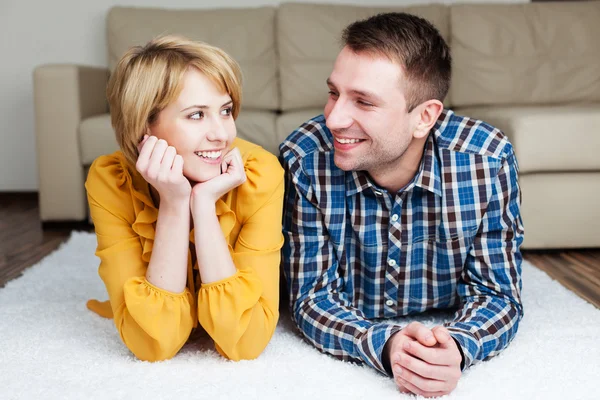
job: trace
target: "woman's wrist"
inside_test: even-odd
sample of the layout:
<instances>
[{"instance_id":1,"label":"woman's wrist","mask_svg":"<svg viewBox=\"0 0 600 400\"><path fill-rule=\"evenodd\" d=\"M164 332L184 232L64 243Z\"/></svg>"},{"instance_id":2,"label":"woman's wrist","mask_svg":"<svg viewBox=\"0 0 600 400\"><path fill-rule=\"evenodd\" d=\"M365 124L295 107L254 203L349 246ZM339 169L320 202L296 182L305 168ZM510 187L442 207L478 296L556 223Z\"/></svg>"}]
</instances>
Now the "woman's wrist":
<instances>
[{"instance_id":1,"label":"woman's wrist","mask_svg":"<svg viewBox=\"0 0 600 400\"><path fill-rule=\"evenodd\" d=\"M202 197L198 195L192 197L192 201L191 208L193 218L199 217L204 218L208 216L214 215L216 218L216 201L206 197Z\"/></svg>"},{"instance_id":2,"label":"woman's wrist","mask_svg":"<svg viewBox=\"0 0 600 400\"><path fill-rule=\"evenodd\" d=\"M162 199L159 206L159 210L171 214L176 214L180 215L182 214L189 213L189 199L183 198L174 198L168 199Z\"/></svg>"}]
</instances>

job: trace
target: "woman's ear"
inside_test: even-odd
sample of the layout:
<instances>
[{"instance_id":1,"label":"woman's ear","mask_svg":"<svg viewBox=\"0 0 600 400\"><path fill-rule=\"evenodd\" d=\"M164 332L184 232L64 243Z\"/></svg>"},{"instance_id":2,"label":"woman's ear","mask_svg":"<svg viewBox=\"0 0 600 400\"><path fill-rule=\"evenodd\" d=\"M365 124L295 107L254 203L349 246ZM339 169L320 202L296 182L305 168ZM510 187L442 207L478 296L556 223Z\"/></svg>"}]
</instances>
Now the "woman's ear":
<instances>
[{"instance_id":1,"label":"woman's ear","mask_svg":"<svg viewBox=\"0 0 600 400\"><path fill-rule=\"evenodd\" d=\"M443 103L438 100L428 100L417 107L414 111L418 113L418 119L416 128L413 134L414 138L420 139L426 137L429 133L431 129L435 124L444 108Z\"/></svg>"}]
</instances>

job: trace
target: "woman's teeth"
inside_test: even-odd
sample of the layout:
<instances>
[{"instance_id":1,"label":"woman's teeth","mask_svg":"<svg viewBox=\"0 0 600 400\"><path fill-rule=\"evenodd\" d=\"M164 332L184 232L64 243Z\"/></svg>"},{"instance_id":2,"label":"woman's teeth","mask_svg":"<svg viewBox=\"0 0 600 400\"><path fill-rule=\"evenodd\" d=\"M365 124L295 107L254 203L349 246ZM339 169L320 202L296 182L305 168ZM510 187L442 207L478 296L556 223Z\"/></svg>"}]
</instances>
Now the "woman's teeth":
<instances>
[{"instance_id":1,"label":"woman's teeth","mask_svg":"<svg viewBox=\"0 0 600 400\"><path fill-rule=\"evenodd\" d=\"M345 144L350 144L357 143L363 140L359 139L348 139L336 138L334 139L340 143Z\"/></svg>"},{"instance_id":2,"label":"woman's teeth","mask_svg":"<svg viewBox=\"0 0 600 400\"><path fill-rule=\"evenodd\" d=\"M213 159L216 159L220 157L222 153L222 151L210 151L206 152L202 151L204 152L195 152L195 154L201 157Z\"/></svg>"}]
</instances>

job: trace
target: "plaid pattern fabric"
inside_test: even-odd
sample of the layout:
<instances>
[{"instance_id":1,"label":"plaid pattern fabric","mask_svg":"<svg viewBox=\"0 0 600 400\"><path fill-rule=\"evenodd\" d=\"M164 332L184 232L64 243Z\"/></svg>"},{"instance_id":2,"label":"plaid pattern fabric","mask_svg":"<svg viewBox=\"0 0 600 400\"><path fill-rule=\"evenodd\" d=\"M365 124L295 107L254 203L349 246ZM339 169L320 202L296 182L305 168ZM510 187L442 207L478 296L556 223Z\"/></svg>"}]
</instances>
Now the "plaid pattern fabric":
<instances>
[{"instance_id":1,"label":"plaid pattern fabric","mask_svg":"<svg viewBox=\"0 0 600 400\"><path fill-rule=\"evenodd\" d=\"M428 138L419 171L408 185L398 193L390 193L376 185L363 171L341 171L333 162L333 139L322 115L306 122L280 145L281 161L286 171L286 195L284 217L283 271L287 281L293 318L305 337L320 350L344 360L363 362L385 374L380 356L387 339L403 327L391 321L378 320L419 313L428 309L458 307L454 320L446 325L463 354L464 367L493 356L506 347L514 336L523 313L520 297L523 229L520 216L520 198L517 163L511 144L500 131L480 121L458 116L449 110L444 110Z\"/></svg>"}]
</instances>

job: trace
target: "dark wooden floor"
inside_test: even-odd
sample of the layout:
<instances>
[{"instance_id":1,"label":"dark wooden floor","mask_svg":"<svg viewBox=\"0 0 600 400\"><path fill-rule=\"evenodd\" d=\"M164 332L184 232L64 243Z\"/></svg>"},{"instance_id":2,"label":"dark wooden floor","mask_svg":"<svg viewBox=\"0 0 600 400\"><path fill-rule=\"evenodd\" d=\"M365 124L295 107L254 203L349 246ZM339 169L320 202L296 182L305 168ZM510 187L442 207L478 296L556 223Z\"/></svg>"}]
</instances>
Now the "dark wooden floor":
<instances>
[{"instance_id":1,"label":"dark wooden floor","mask_svg":"<svg viewBox=\"0 0 600 400\"><path fill-rule=\"evenodd\" d=\"M73 229L94 231L92 227L87 224L56 224L43 230L40 224L37 193L0 193L0 287L2 287L10 280L18 277L24 269L36 263L54 250L69 237L70 233Z\"/></svg>"},{"instance_id":2,"label":"dark wooden floor","mask_svg":"<svg viewBox=\"0 0 600 400\"><path fill-rule=\"evenodd\" d=\"M38 217L37 193L20 194L0 193L0 288L10 280L18 277L24 269L36 263L59 246L62 242L66 240L73 229L93 231L92 227L87 224L55 224L45 225L43 230ZM549 251L524 251L524 257L537 267L543 270L566 287L600 309L600 249L568 251L555 250Z\"/></svg>"}]
</instances>

